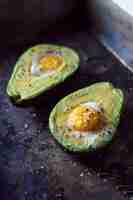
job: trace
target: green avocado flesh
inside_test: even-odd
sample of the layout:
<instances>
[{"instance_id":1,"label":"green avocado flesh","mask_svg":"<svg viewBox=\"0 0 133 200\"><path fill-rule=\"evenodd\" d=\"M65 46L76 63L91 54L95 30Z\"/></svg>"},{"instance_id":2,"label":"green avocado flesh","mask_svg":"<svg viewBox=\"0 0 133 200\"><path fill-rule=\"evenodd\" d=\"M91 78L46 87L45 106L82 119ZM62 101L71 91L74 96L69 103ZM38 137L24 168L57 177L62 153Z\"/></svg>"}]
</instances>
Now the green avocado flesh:
<instances>
[{"instance_id":1,"label":"green avocado flesh","mask_svg":"<svg viewBox=\"0 0 133 200\"><path fill-rule=\"evenodd\" d=\"M7 87L7 94L15 101L13 102L19 103L23 101L31 99L50 89L54 87L58 84L62 82L68 77L71 75L78 69L79 65L79 57L75 51L69 48L61 46L52 45L40 44L42 45L37 45L27 50L18 60L15 66ZM33 56L41 54L47 54L47 52L57 52L61 53L62 56L65 64L65 67L64 67L56 73L50 76L45 77L43 76L35 76L30 73L29 72L31 68L32 64Z\"/></svg>"},{"instance_id":2,"label":"green avocado flesh","mask_svg":"<svg viewBox=\"0 0 133 200\"><path fill-rule=\"evenodd\" d=\"M96 83L88 87L79 90L69 95L64 98L55 106L50 115L49 120L49 125L50 131L56 140L64 147L68 150L70 151L79 152L86 152L98 149L108 144L112 139L115 133L120 120L120 116L124 99L123 94L123 92L119 89L114 88L112 84L107 82L99 82L101 83ZM101 105L104 110L106 116L108 120L108 128L104 130L101 134L97 134L96 139L92 140L88 136L87 142L83 139L81 138L65 137L65 132L66 132L65 128L66 122L68 118L68 115L72 109L80 104L82 104L88 102L92 102L92 101L97 103Z\"/></svg>"}]
</instances>

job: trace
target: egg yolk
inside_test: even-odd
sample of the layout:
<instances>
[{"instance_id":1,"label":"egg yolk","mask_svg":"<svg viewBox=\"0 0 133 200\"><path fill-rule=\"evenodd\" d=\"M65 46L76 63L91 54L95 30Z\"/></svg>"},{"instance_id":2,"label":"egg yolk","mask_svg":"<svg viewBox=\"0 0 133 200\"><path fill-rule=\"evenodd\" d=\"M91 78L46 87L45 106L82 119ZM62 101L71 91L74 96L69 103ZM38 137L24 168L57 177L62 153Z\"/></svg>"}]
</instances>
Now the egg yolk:
<instances>
[{"instance_id":1,"label":"egg yolk","mask_svg":"<svg viewBox=\"0 0 133 200\"><path fill-rule=\"evenodd\" d=\"M41 58L39 63L40 69L45 71L46 70L54 70L60 67L61 67L64 62L62 57L57 55L48 55L46 56L42 58Z\"/></svg>"},{"instance_id":2,"label":"egg yolk","mask_svg":"<svg viewBox=\"0 0 133 200\"><path fill-rule=\"evenodd\" d=\"M101 112L99 112L93 109L94 108L88 108L83 106L79 106L75 108L70 114L68 119L68 123L71 128L77 131L81 131L85 132L90 131L94 131L99 129L101 125L101 121L102 117Z\"/></svg>"}]
</instances>

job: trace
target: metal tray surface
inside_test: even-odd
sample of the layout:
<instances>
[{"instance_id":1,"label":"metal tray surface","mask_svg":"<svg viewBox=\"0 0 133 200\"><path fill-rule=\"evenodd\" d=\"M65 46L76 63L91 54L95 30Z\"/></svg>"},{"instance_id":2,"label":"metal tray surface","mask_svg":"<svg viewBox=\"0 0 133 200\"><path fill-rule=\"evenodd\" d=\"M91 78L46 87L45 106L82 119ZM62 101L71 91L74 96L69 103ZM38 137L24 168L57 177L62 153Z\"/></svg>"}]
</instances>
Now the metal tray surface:
<instances>
[{"instance_id":1,"label":"metal tray surface","mask_svg":"<svg viewBox=\"0 0 133 200\"><path fill-rule=\"evenodd\" d=\"M0 49L0 199L5 200L69 200L77 199L78 200L118 200L133 199L133 136L132 132L133 128L133 75L129 70L124 67L110 54L87 32L83 30L57 33L47 36L43 36L38 40L30 43L25 46L14 46L4 49ZM61 148L50 134L48 128L48 118L51 110L60 99L71 92L83 87L99 81L111 81L117 87L123 90L125 97L124 110L116 136L111 144L107 147L99 152L82 155L68 153ZM14 65L19 55L29 47L38 43L47 43L62 44L74 48L79 54L81 59L80 70L63 84L42 95L27 105L19 107L12 104L6 94L6 87Z\"/></svg>"}]
</instances>

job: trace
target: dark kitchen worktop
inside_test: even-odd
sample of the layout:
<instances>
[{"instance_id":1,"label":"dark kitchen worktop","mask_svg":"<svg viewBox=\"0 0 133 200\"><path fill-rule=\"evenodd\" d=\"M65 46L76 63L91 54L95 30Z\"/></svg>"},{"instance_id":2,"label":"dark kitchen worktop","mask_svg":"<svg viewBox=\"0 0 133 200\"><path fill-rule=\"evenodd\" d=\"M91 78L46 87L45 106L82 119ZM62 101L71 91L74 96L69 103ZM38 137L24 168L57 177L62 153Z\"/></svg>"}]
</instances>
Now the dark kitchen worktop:
<instances>
[{"instance_id":1,"label":"dark kitchen worktop","mask_svg":"<svg viewBox=\"0 0 133 200\"><path fill-rule=\"evenodd\" d=\"M133 199L133 136L132 132L133 126L132 120L133 104L133 75L125 68L112 56L103 48L97 42L89 33L82 31L70 33L58 34L40 38L38 43L42 42L62 44L76 49L80 56L81 60L80 70L73 76L63 84L50 91L38 98L29 105L21 107L17 107L11 103L6 94L6 86L12 70L18 56L29 46L37 44L37 42L33 42L23 47L10 47L0 51L0 200L65 200L116 200ZM64 96L75 90L97 81L110 81L123 90L125 95L125 105L124 112L118 132L113 142L105 149L97 153L84 155L74 155L66 152L58 145L49 133L48 126L48 118L51 110L58 101Z\"/></svg>"}]
</instances>

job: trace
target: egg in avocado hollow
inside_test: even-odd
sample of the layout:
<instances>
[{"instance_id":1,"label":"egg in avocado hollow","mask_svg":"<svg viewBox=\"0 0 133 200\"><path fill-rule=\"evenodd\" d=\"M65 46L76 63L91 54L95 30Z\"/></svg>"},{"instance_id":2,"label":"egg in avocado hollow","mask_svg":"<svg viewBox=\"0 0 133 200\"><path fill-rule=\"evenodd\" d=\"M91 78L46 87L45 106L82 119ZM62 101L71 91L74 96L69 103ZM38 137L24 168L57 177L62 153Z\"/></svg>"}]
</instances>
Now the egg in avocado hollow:
<instances>
[{"instance_id":1,"label":"egg in avocado hollow","mask_svg":"<svg viewBox=\"0 0 133 200\"><path fill-rule=\"evenodd\" d=\"M54 87L58 84L62 82L68 77L71 75L78 69L79 65L79 57L77 53L72 49L62 46L53 45L41 44L42 45L37 45L27 50L18 60L15 66L7 87L7 93L16 103L31 99L50 89Z\"/></svg>"},{"instance_id":2,"label":"egg in avocado hollow","mask_svg":"<svg viewBox=\"0 0 133 200\"><path fill-rule=\"evenodd\" d=\"M88 87L79 90L69 95L64 98L55 106L50 115L49 120L49 127L51 132L54 137L62 146L71 151L78 152L86 152L90 151L95 150L108 144L112 139L115 134L117 126L118 126L124 97L123 98L123 93L120 89L114 88L112 84L107 82L99 82L101 83L96 83Z\"/></svg>"}]
</instances>

